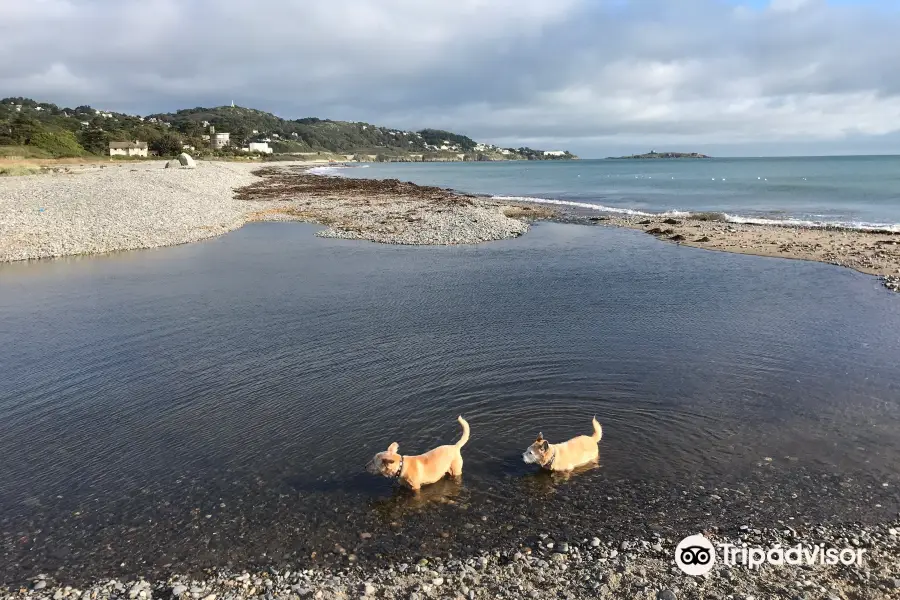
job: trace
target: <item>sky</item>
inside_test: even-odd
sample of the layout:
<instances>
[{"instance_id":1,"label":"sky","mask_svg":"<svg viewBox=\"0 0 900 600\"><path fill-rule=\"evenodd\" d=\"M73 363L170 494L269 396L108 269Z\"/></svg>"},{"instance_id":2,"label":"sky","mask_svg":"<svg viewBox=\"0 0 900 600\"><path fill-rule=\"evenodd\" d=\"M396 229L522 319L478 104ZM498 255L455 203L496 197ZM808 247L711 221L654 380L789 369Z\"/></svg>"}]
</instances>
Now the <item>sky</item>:
<instances>
[{"instance_id":1,"label":"sky","mask_svg":"<svg viewBox=\"0 0 900 600\"><path fill-rule=\"evenodd\" d=\"M0 96L24 96L65 106L86 105L141 115L192 107L236 104L268 111L285 118L315 117L367 122L401 129L442 128L502 146L567 149L585 158L656 150L695 151L722 156L900 153L900 0L343 0L337 3L300 0L32 0L0 2L0 56L14 59L0 61Z\"/></svg>"}]
</instances>

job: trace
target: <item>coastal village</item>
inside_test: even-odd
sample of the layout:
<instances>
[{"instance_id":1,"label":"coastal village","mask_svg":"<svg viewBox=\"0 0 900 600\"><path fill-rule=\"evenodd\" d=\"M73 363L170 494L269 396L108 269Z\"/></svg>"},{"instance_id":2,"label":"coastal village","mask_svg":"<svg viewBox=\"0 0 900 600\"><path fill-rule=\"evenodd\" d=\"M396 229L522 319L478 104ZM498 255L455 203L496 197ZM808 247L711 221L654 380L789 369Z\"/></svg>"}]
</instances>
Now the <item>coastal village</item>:
<instances>
[{"instance_id":1,"label":"coastal village","mask_svg":"<svg viewBox=\"0 0 900 600\"><path fill-rule=\"evenodd\" d=\"M186 151L201 157L262 160L280 159L348 162L418 162L536 160L568 160L578 158L566 150L538 150L526 147L506 148L490 143L477 142L467 136L435 129L408 131L360 122L310 118L287 120L266 112L230 104L213 108L199 108L139 116L82 106L73 109L25 98L7 98L0 101L0 156L18 156L22 158L58 158L104 156L123 159L172 157Z\"/></svg>"}]
</instances>

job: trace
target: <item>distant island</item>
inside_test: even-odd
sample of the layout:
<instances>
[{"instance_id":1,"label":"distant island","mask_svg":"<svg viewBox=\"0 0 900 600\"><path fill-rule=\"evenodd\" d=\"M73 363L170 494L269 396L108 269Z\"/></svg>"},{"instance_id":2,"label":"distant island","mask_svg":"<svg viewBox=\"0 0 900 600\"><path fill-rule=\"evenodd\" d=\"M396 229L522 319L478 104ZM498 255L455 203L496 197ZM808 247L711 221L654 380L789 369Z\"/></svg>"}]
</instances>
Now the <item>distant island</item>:
<instances>
[{"instance_id":1,"label":"distant island","mask_svg":"<svg viewBox=\"0 0 900 600\"><path fill-rule=\"evenodd\" d=\"M520 160L569 160L578 158L564 149L539 150L526 147L506 148L488 143L479 143L467 136L439 129L403 130L366 123L314 118L284 119L270 113L233 104L211 108L200 107L142 116L97 109L87 105L69 108L21 97L0 99L0 157L51 158L105 156L126 157L173 156L185 151L196 157L247 158L273 160L320 160L372 162L491 161Z\"/></svg>"},{"instance_id":2,"label":"distant island","mask_svg":"<svg viewBox=\"0 0 900 600\"><path fill-rule=\"evenodd\" d=\"M638 154L626 156L614 157L607 157L607 159L612 160L639 159L707 159L712 157L700 153L664 152L656 152L654 149L649 152L644 154Z\"/></svg>"}]
</instances>

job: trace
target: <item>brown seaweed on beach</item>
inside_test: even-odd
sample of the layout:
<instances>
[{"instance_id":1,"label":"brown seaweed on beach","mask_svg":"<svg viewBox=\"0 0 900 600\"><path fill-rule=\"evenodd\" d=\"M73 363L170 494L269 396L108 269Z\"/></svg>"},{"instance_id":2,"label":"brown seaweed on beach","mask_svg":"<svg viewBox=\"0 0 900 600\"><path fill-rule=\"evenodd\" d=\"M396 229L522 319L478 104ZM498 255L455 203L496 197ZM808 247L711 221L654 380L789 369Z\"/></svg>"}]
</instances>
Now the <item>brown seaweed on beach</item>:
<instances>
[{"instance_id":1,"label":"brown seaweed on beach","mask_svg":"<svg viewBox=\"0 0 900 600\"><path fill-rule=\"evenodd\" d=\"M432 186L423 186L394 179L381 180L375 179L359 179L313 175L305 172L292 172L278 167L264 167L252 173L262 179L235 191L235 198L239 200L294 200L299 196L326 196L347 195L370 196L384 195L399 196L435 202L448 205L471 205L473 196L458 193L450 190Z\"/></svg>"}]
</instances>

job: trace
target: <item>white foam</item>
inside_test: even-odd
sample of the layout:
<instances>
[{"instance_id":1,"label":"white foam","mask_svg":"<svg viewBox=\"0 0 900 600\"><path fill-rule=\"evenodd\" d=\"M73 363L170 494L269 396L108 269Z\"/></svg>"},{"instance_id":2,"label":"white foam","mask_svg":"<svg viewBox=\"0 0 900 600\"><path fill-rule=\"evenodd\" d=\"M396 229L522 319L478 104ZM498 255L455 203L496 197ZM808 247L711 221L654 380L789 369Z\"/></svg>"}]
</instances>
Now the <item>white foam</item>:
<instances>
[{"instance_id":1,"label":"white foam","mask_svg":"<svg viewBox=\"0 0 900 600\"><path fill-rule=\"evenodd\" d=\"M492 199L500 201L517 201L569 206L594 210L601 212L605 212L638 216L688 216L690 213L683 211L674 210L663 213L651 213L633 209L605 206L606 205L560 200L520 196L492 196Z\"/></svg>"},{"instance_id":2,"label":"white foam","mask_svg":"<svg viewBox=\"0 0 900 600\"><path fill-rule=\"evenodd\" d=\"M900 223L880 223L858 222L828 221L816 221L790 218L782 219L776 219L760 217L748 217L725 213L721 213L725 221L740 224L751 224L790 227L821 228L841 228L865 231L883 231L900 232ZM690 218L694 213L689 211L673 210L657 213L590 203L521 196L492 196L493 200L503 201L526 202L568 206L593 210L600 212L637 216L658 217L673 217Z\"/></svg>"},{"instance_id":3,"label":"white foam","mask_svg":"<svg viewBox=\"0 0 900 600\"><path fill-rule=\"evenodd\" d=\"M340 171L348 167L338 166L323 166L321 167L315 167L308 170L308 173L316 175L335 176L343 176L347 175Z\"/></svg>"}]
</instances>

